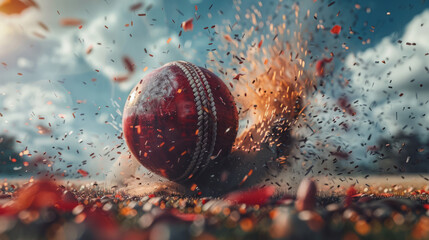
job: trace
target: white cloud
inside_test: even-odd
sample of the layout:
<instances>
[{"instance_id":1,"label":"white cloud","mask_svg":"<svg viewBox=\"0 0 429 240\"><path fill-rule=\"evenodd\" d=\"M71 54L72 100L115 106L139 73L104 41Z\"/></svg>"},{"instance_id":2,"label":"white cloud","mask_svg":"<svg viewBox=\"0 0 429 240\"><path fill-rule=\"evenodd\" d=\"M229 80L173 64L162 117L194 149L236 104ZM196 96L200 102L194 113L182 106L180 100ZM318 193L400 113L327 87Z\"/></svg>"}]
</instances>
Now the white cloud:
<instances>
[{"instance_id":1,"label":"white cloud","mask_svg":"<svg viewBox=\"0 0 429 240\"><path fill-rule=\"evenodd\" d=\"M0 87L0 101L2 104L2 112L3 116L0 120L0 125L2 129L2 133L13 136L18 141L23 142L16 145L16 151L23 151L27 146L31 153L35 150L42 153L46 151L57 152L52 150L52 146L63 147L66 145L58 141L53 141L49 133L41 135L37 126L41 126L51 131L54 137L62 137L71 130L69 126L74 122L73 111L70 107L71 101L71 97L67 95L64 89L51 83L47 80L40 80L31 85L12 82L4 84Z\"/></svg>"},{"instance_id":2,"label":"white cloud","mask_svg":"<svg viewBox=\"0 0 429 240\"><path fill-rule=\"evenodd\" d=\"M118 104L123 104L127 92L144 74L166 62L179 59L191 60L197 52L191 49L191 44L184 45L178 37L178 31L170 29L167 23L172 20L164 15L164 2L155 0L145 1L142 9L135 12L130 11L130 6L138 1L129 2L96 0L92 1L79 0L75 1L39 1L40 9L32 8L26 10L20 15L10 16L0 15L0 62L6 62L7 68L0 64L0 111L4 116L0 118L0 131L13 136L22 143L17 146L18 152L27 146L31 151L46 152L56 156L61 151L64 161L55 163L72 174L83 160L89 160L85 168L91 172L108 170L110 162L124 147L115 149L121 142L115 135L121 133L105 123L118 115L115 111L122 106L112 106L111 99L121 96L123 101ZM126 72L122 62L122 56L128 56L134 60L137 66L136 72L131 80L118 86L125 92L114 93L118 85L110 83L111 78ZM82 30L76 26L66 27L59 24L62 18L75 18L83 20ZM51 122L53 137L38 134L37 125L49 126ZM146 17L138 16L150 4L154 5ZM88 46L93 46L92 54L85 54ZM145 47L154 57L150 57L143 52ZM47 26L49 30L45 31L39 22ZM42 34L45 38L39 38L34 33ZM118 126L121 121L119 115L116 120ZM69 164L73 164L73 168L63 168ZM133 27L124 27L133 21ZM77 104L76 100L81 100L86 103ZM96 78L96 82L91 82L91 78ZM145 66L149 69L142 73ZM45 118L39 120L39 115ZM95 69L101 71L96 74Z\"/></svg>"},{"instance_id":3,"label":"white cloud","mask_svg":"<svg viewBox=\"0 0 429 240\"><path fill-rule=\"evenodd\" d=\"M343 174L351 170L355 172L362 168L357 168L353 170L353 166L370 164L381 156L370 155L371 146L377 145L381 139L390 139L401 132L417 136L423 141L428 141L429 123L429 116L427 112L429 101L429 55L425 54L429 52L429 24L429 10L426 10L408 23L402 36L395 33L385 37L372 47L365 50L349 54L345 59L345 72L340 68L326 79L335 79L324 88L322 93L318 93L309 98L310 104L306 110L308 128L304 125L294 129L299 139L307 139L300 144L303 148L293 150L291 155L303 156L303 166L304 173L311 165L314 173L320 170L322 174L333 173L334 168ZM347 98L351 107L356 111L356 115L352 116L343 111L339 103L339 98ZM336 80L339 76L351 80L346 87L341 87ZM338 152L350 153L346 160L332 153ZM333 164L334 157L338 159L337 163ZM402 39L402 43L397 42Z\"/></svg>"},{"instance_id":4,"label":"white cloud","mask_svg":"<svg viewBox=\"0 0 429 240\"><path fill-rule=\"evenodd\" d=\"M118 4L102 18L98 18L90 23L80 32L79 36L84 42L85 48L94 47L91 54L84 56L89 65L105 74L111 80L115 77L126 74L127 72L122 62L122 57L127 56L131 58L136 65L136 72L131 79L126 82L118 85L122 90L128 91L147 73L151 70L171 61L183 59L192 60L197 51L191 49L189 44L183 44L178 37L176 31L171 31L164 21L170 21L165 19L161 10L163 5L163 1L153 1L152 5L151 16L143 17L129 11L129 5ZM148 67L148 71L143 72L144 67ZM128 28L124 24L129 24ZM180 43L181 49L178 48ZM153 57L149 56L150 53Z\"/></svg>"},{"instance_id":5,"label":"white cloud","mask_svg":"<svg viewBox=\"0 0 429 240\"><path fill-rule=\"evenodd\" d=\"M425 139L429 128L429 115L423 116L427 113L429 97L429 85L426 80L429 79L429 56L425 54L429 52L429 25L425 24L429 21L429 10L426 10L407 24L403 36L399 37L395 34L384 38L374 47L364 51L349 55L346 59L346 66L350 68L352 74L351 88L356 90L356 100L361 93L364 99L359 99L368 105L366 111L373 120L379 122L380 127L386 127L386 134L390 134L395 135L402 131L409 134L416 134ZM398 43L399 39L403 43Z\"/></svg>"}]
</instances>

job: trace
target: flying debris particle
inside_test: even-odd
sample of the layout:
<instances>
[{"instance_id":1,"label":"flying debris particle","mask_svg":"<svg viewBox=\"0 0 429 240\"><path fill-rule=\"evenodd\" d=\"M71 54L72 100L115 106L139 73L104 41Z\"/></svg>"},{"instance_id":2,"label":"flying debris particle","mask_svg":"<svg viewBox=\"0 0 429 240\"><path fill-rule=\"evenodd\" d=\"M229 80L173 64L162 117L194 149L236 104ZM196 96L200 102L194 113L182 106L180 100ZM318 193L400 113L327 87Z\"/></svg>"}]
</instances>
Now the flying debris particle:
<instances>
[{"instance_id":1,"label":"flying debris particle","mask_svg":"<svg viewBox=\"0 0 429 240\"><path fill-rule=\"evenodd\" d=\"M233 41L231 37L229 35L225 34L224 37L224 39L228 41L228 42L232 42Z\"/></svg>"},{"instance_id":2,"label":"flying debris particle","mask_svg":"<svg viewBox=\"0 0 429 240\"><path fill-rule=\"evenodd\" d=\"M40 125L37 126L38 132L39 134L43 135L47 135L51 133L51 130L48 128L44 126Z\"/></svg>"},{"instance_id":3,"label":"flying debris particle","mask_svg":"<svg viewBox=\"0 0 429 240\"><path fill-rule=\"evenodd\" d=\"M125 76L117 76L113 78L114 81L118 83L124 82L128 80L129 76L127 75L123 75Z\"/></svg>"},{"instance_id":4,"label":"flying debris particle","mask_svg":"<svg viewBox=\"0 0 429 240\"><path fill-rule=\"evenodd\" d=\"M406 161L406 163L410 163L409 162L411 158L410 156L407 156Z\"/></svg>"},{"instance_id":5,"label":"flying debris particle","mask_svg":"<svg viewBox=\"0 0 429 240\"><path fill-rule=\"evenodd\" d=\"M337 25L336 25L332 27L330 31L332 34L337 35L341 32L341 26Z\"/></svg>"},{"instance_id":6,"label":"flying debris particle","mask_svg":"<svg viewBox=\"0 0 429 240\"><path fill-rule=\"evenodd\" d=\"M338 99L338 103L341 108L348 114L352 116L355 116L356 114L356 112L349 102L348 98L346 97L342 97Z\"/></svg>"},{"instance_id":7,"label":"flying debris particle","mask_svg":"<svg viewBox=\"0 0 429 240\"><path fill-rule=\"evenodd\" d=\"M37 32L33 32L33 35L41 39L45 39L45 36Z\"/></svg>"},{"instance_id":8,"label":"flying debris particle","mask_svg":"<svg viewBox=\"0 0 429 240\"><path fill-rule=\"evenodd\" d=\"M87 55L91 53L93 50L93 46L91 45L87 48L86 53Z\"/></svg>"},{"instance_id":9,"label":"flying debris particle","mask_svg":"<svg viewBox=\"0 0 429 240\"><path fill-rule=\"evenodd\" d=\"M89 173L86 171L82 169L79 169L76 171L84 177L88 176Z\"/></svg>"},{"instance_id":10,"label":"flying debris particle","mask_svg":"<svg viewBox=\"0 0 429 240\"><path fill-rule=\"evenodd\" d=\"M142 6L143 8L143 3L141 2L134 4L130 6L130 11L136 11L140 9Z\"/></svg>"},{"instance_id":11,"label":"flying debris particle","mask_svg":"<svg viewBox=\"0 0 429 240\"><path fill-rule=\"evenodd\" d=\"M190 31L194 30L193 29L193 18L191 18L183 22L182 23L181 25L185 32Z\"/></svg>"},{"instance_id":12,"label":"flying debris particle","mask_svg":"<svg viewBox=\"0 0 429 240\"><path fill-rule=\"evenodd\" d=\"M153 5L151 3L150 6L149 4L147 8L146 6L146 11L148 12L152 9Z\"/></svg>"},{"instance_id":13,"label":"flying debris particle","mask_svg":"<svg viewBox=\"0 0 429 240\"><path fill-rule=\"evenodd\" d=\"M60 24L63 26L79 26L83 24L83 21L79 19L75 18L63 18L62 20L61 18Z\"/></svg>"},{"instance_id":14,"label":"flying debris particle","mask_svg":"<svg viewBox=\"0 0 429 240\"><path fill-rule=\"evenodd\" d=\"M181 15L184 16L184 14L178 9L175 10Z\"/></svg>"},{"instance_id":15,"label":"flying debris particle","mask_svg":"<svg viewBox=\"0 0 429 240\"><path fill-rule=\"evenodd\" d=\"M38 23L40 27L42 27L45 31L49 32L49 29L47 25L42 22L39 21Z\"/></svg>"},{"instance_id":16,"label":"flying debris particle","mask_svg":"<svg viewBox=\"0 0 429 240\"><path fill-rule=\"evenodd\" d=\"M128 56L124 56L122 60L123 60L123 63L125 67L129 73L133 73L135 70L135 65L133 61Z\"/></svg>"},{"instance_id":17,"label":"flying debris particle","mask_svg":"<svg viewBox=\"0 0 429 240\"><path fill-rule=\"evenodd\" d=\"M325 65L326 63L330 63L333 59L332 56L331 58L324 58L321 60L317 61L316 66L316 75L320 77L323 77L325 74Z\"/></svg>"},{"instance_id":18,"label":"flying debris particle","mask_svg":"<svg viewBox=\"0 0 429 240\"><path fill-rule=\"evenodd\" d=\"M234 77L232 78L235 80L239 80L241 76L243 76L245 75L240 73L238 74Z\"/></svg>"}]
</instances>

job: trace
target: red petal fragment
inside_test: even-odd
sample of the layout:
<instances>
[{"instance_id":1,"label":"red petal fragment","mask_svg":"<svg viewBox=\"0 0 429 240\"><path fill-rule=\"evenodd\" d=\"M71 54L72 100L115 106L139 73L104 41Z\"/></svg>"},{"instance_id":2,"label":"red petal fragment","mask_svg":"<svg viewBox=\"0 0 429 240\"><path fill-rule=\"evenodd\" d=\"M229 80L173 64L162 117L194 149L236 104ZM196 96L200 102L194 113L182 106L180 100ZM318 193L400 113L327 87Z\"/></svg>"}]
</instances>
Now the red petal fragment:
<instances>
[{"instance_id":1,"label":"red petal fragment","mask_svg":"<svg viewBox=\"0 0 429 240\"><path fill-rule=\"evenodd\" d=\"M340 33L341 31L341 26L337 25L336 25L332 27L330 31L331 33L336 35Z\"/></svg>"},{"instance_id":2,"label":"red petal fragment","mask_svg":"<svg viewBox=\"0 0 429 240\"><path fill-rule=\"evenodd\" d=\"M61 18L60 24L63 26L79 26L83 24L82 20L75 18L63 18L62 20Z\"/></svg>"},{"instance_id":3,"label":"red petal fragment","mask_svg":"<svg viewBox=\"0 0 429 240\"><path fill-rule=\"evenodd\" d=\"M193 29L193 18L191 18L186 21L182 22L182 28L183 28L185 32L188 31L192 31Z\"/></svg>"},{"instance_id":4,"label":"red petal fragment","mask_svg":"<svg viewBox=\"0 0 429 240\"><path fill-rule=\"evenodd\" d=\"M338 105L348 114L352 116L354 116L356 115L356 111L355 110L351 105L347 97L342 97L338 99Z\"/></svg>"},{"instance_id":5,"label":"red petal fragment","mask_svg":"<svg viewBox=\"0 0 429 240\"><path fill-rule=\"evenodd\" d=\"M93 48L92 46L89 46L86 51L86 54L90 54L92 52Z\"/></svg>"},{"instance_id":6,"label":"red petal fragment","mask_svg":"<svg viewBox=\"0 0 429 240\"><path fill-rule=\"evenodd\" d=\"M374 152L380 149L375 145L372 145L367 147L367 152L370 151Z\"/></svg>"},{"instance_id":7,"label":"red petal fragment","mask_svg":"<svg viewBox=\"0 0 429 240\"><path fill-rule=\"evenodd\" d=\"M54 206L61 201L61 192L56 184L50 181L46 180L40 180L26 186L22 188L17 191L17 197L6 207L0 206L0 214L7 215L14 215L23 210L29 209L32 210L37 210L46 207L50 207Z\"/></svg>"},{"instance_id":8,"label":"red petal fragment","mask_svg":"<svg viewBox=\"0 0 429 240\"><path fill-rule=\"evenodd\" d=\"M240 74L240 73L236 75L233 79L235 80L239 80L241 76L244 76L244 74Z\"/></svg>"},{"instance_id":9,"label":"red petal fragment","mask_svg":"<svg viewBox=\"0 0 429 240\"><path fill-rule=\"evenodd\" d=\"M354 197L357 193L356 189L352 186L351 186L347 189L346 193L345 206L347 207L351 205L349 204L351 204L353 200L353 195Z\"/></svg>"},{"instance_id":10,"label":"red petal fragment","mask_svg":"<svg viewBox=\"0 0 429 240\"><path fill-rule=\"evenodd\" d=\"M143 3L141 2L134 4L130 6L130 11L135 11L139 9L143 6Z\"/></svg>"},{"instance_id":11,"label":"red petal fragment","mask_svg":"<svg viewBox=\"0 0 429 240\"><path fill-rule=\"evenodd\" d=\"M128 80L129 77L126 75L124 76L118 76L113 78L114 81L118 83L124 82Z\"/></svg>"},{"instance_id":12,"label":"red petal fragment","mask_svg":"<svg viewBox=\"0 0 429 240\"><path fill-rule=\"evenodd\" d=\"M70 191L66 191L62 194L61 199L61 200L57 205L58 209L65 211L71 211L79 204L77 199L75 195L71 192Z\"/></svg>"},{"instance_id":13,"label":"red petal fragment","mask_svg":"<svg viewBox=\"0 0 429 240\"><path fill-rule=\"evenodd\" d=\"M123 62L125 66L126 69L131 73L135 71L135 65L133 61L131 60L132 59L126 56L123 57Z\"/></svg>"},{"instance_id":14,"label":"red petal fragment","mask_svg":"<svg viewBox=\"0 0 429 240\"><path fill-rule=\"evenodd\" d=\"M43 135L47 135L51 134L51 129L42 125L38 125L37 127L38 131L39 134Z\"/></svg>"},{"instance_id":15,"label":"red petal fragment","mask_svg":"<svg viewBox=\"0 0 429 240\"><path fill-rule=\"evenodd\" d=\"M76 171L84 177L88 176L88 172L84 170L80 169Z\"/></svg>"},{"instance_id":16,"label":"red petal fragment","mask_svg":"<svg viewBox=\"0 0 429 240\"><path fill-rule=\"evenodd\" d=\"M333 156L343 159L348 159L349 157L349 153L341 151L336 151L334 152L330 152L332 156Z\"/></svg>"},{"instance_id":17,"label":"red petal fragment","mask_svg":"<svg viewBox=\"0 0 429 240\"><path fill-rule=\"evenodd\" d=\"M224 39L230 42L232 42L233 41L231 37L228 35L224 35Z\"/></svg>"},{"instance_id":18,"label":"red petal fragment","mask_svg":"<svg viewBox=\"0 0 429 240\"><path fill-rule=\"evenodd\" d=\"M226 196L225 195L225 200L230 201L237 204L260 205L262 205L266 204L273 195L275 192L275 187L273 186L264 186L266 187L258 188L252 188L245 191L236 191L231 193Z\"/></svg>"},{"instance_id":19,"label":"red petal fragment","mask_svg":"<svg viewBox=\"0 0 429 240\"><path fill-rule=\"evenodd\" d=\"M325 72L325 65L326 63L330 63L331 62L333 58L331 57L332 58L327 59L329 58L324 58L321 60L317 61L316 66L316 75L322 77L324 76Z\"/></svg>"}]
</instances>

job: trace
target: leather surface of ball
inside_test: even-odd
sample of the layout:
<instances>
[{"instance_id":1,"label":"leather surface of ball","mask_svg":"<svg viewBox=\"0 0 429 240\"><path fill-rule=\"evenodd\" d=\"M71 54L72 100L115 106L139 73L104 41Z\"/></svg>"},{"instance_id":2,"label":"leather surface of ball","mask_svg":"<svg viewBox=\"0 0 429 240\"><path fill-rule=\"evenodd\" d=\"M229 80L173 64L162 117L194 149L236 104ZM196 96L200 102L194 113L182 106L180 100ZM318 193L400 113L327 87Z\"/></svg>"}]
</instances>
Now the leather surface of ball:
<instances>
[{"instance_id":1,"label":"leather surface of ball","mask_svg":"<svg viewBox=\"0 0 429 240\"><path fill-rule=\"evenodd\" d=\"M131 152L139 161L147 169L170 180L178 182L187 182L199 178L204 175L204 170L212 165L214 161L220 161L228 155L235 140L238 128L238 115L235 103L229 90L220 78L208 70L185 61L178 61L169 63L153 71L144 77L132 90L125 105L123 117L123 131L126 142Z\"/></svg>"}]
</instances>

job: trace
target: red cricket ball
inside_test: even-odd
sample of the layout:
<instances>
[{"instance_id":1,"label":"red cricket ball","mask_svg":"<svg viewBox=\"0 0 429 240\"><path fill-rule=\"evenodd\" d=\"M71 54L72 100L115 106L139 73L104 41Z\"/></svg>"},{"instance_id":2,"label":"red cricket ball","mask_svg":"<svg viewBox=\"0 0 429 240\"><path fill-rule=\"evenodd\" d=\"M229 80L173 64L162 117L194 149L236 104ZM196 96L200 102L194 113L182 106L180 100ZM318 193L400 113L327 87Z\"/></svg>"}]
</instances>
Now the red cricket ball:
<instances>
[{"instance_id":1,"label":"red cricket ball","mask_svg":"<svg viewBox=\"0 0 429 240\"><path fill-rule=\"evenodd\" d=\"M185 61L175 61L167 64L153 71L144 77L131 92L128 98L124 109L123 124L124 137L131 152L146 168L155 173L177 182L185 182L196 178L216 159L223 159L230 151L235 140L238 128L238 113L232 96L229 90L222 80L213 73L206 69Z\"/></svg>"}]
</instances>

